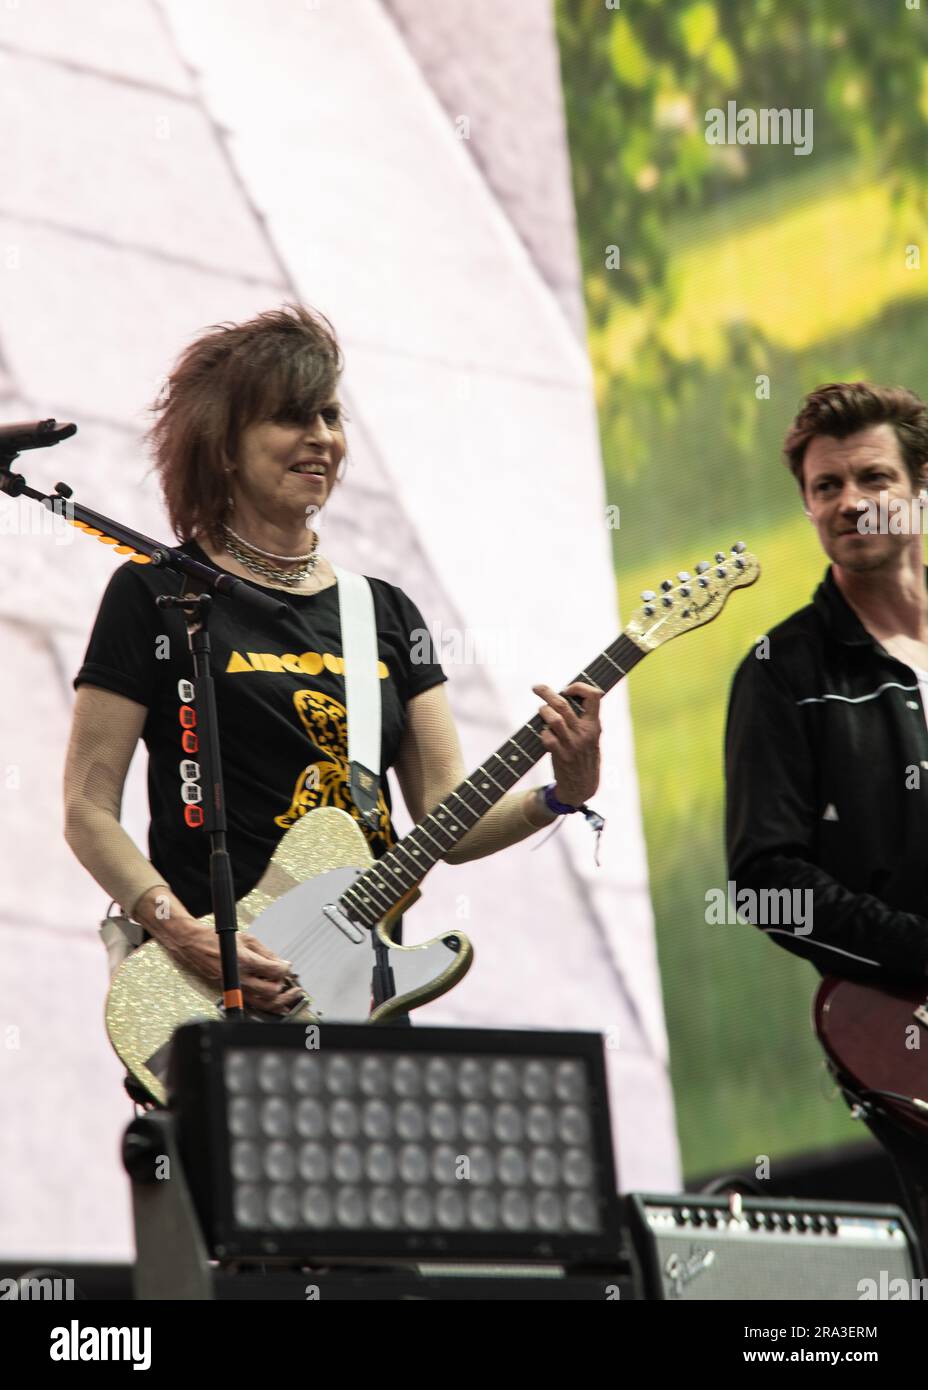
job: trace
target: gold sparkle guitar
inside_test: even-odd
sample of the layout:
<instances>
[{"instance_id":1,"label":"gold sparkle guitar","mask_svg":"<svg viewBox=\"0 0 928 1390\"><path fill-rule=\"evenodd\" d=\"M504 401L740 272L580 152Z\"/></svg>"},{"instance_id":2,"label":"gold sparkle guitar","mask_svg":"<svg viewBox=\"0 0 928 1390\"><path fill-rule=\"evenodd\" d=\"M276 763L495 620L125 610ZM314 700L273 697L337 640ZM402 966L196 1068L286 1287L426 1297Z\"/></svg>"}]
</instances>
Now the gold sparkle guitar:
<instances>
[{"instance_id":1,"label":"gold sparkle guitar","mask_svg":"<svg viewBox=\"0 0 928 1390\"><path fill-rule=\"evenodd\" d=\"M474 956L471 944L461 932L449 932L416 946L398 946L391 938L398 919L420 896L418 885L426 874L547 752L538 735L546 725L538 714L516 732L381 858L374 860L358 823L344 810L325 806L306 813L283 835L259 883L236 906L239 930L250 929L281 958L292 961L306 996L280 1023L339 1021L384 1023L445 993L465 975ZM198 1018L221 1019L220 987L179 966L161 946L150 940L134 951L114 973L106 1002L106 1028L113 1046L131 1075L161 1104L167 1103L164 1082L170 1038L177 1027ZM718 552L714 565L701 561L693 577L685 573L642 595L644 603L619 637L574 678L609 692L650 650L717 617L732 590L753 584L760 575L759 563L739 542L727 556ZM373 1008L371 993L374 936L386 951L395 986L395 996ZM198 920L214 926L212 913Z\"/></svg>"}]
</instances>

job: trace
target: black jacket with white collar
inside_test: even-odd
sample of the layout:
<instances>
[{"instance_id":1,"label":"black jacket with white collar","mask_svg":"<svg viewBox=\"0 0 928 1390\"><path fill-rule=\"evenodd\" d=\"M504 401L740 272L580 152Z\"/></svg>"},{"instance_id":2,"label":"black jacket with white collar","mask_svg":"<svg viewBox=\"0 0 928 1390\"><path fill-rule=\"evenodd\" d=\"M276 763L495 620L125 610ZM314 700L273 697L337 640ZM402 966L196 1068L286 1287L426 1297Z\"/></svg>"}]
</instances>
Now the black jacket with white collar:
<instances>
[{"instance_id":1,"label":"black jacket with white collar","mask_svg":"<svg viewBox=\"0 0 928 1390\"><path fill-rule=\"evenodd\" d=\"M841 594L829 567L810 604L780 623L740 664L731 686L725 742L727 854L732 895L751 889L759 909L751 919L782 946L811 960L821 972L861 979L921 979L928 970L928 731L916 673L889 653L868 633ZM798 930L799 911L790 919L786 889L812 913Z\"/></svg>"}]
</instances>

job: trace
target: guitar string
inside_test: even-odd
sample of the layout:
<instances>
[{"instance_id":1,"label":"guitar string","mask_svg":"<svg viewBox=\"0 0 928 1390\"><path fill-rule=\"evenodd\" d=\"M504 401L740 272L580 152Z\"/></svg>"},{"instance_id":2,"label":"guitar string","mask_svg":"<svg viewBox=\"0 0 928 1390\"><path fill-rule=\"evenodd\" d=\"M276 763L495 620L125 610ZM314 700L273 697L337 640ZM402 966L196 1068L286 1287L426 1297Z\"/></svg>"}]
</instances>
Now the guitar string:
<instances>
[{"instance_id":1,"label":"guitar string","mask_svg":"<svg viewBox=\"0 0 928 1390\"><path fill-rule=\"evenodd\" d=\"M439 823L435 809L383 856L367 868L338 898L339 907L344 903L355 910L344 912L348 918L371 930L381 921L404 893L409 892L447 851L475 825L485 812L471 798L481 797L489 810L529 769L513 769L501 754L508 745L513 745L532 767L546 752L537 735L545 725L537 714L485 761L496 759L503 764L503 771L495 770L500 782L482 765L447 795L442 807L455 798L475 817L460 834ZM646 653L623 635L611 646L628 662L624 668L603 653L575 679L586 677L607 693ZM409 872L399 861L398 852L402 851L412 861L413 857L405 847L409 843L428 861L423 871L410 881ZM441 845L426 827L427 821L438 835L449 842L436 857L416 837L424 831L435 846ZM481 775L488 778L496 793L484 798L471 783ZM374 900L369 907L365 898L357 899L365 889L382 898L384 905L380 910ZM400 880L401 890L397 895L387 876L390 870ZM618 673L600 671L604 656ZM289 960L299 938L286 943L287 956ZM533 746L526 748L520 740L527 732ZM454 818L464 822L466 817L459 815Z\"/></svg>"},{"instance_id":2,"label":"guitar string","mask_svg":"<svg viewBox=\"0 0 928 1390\"><path fill-rule=\"evenodd\" d=\"M370 914L370 908L357 905L358 890L372 884L375 892L386 899L388 912L397 899L386 876L389 870L405 883L403 891L408 892L442 856L432 856L427 848L414 838L428 822L436 833L450 841L443 852L453 847L486 812L473 801L478 797L490 808L527 772L528 767L515 771L501 755L508 745L514 745L531 766L544 756L545 750L536 736L545 726L540 715L536 715L449 794L439 806L444 806L454 797L475 817L462 833L451 832L438 821L435 809L389 851L365 871L342 895L368 928L374 924L366 919ZM586 678L607 693L647 653L623 635L575 679ZM409 843L430 861L424 871L410 882L408 870L394 858L400 851L413 859L405 847ZM481 775L487 778L497 791L485 797L472 784ZM504 771L495 768L496 777L488 771L487 764L494 758L503 764ZM628 663L623 667L607 656L613 649ZM519 740L526 731L535 746L527 749ZM599 668L605 657L618 674ZM384 911L374 916L374 922L382 920ZM428 834L434 844L440 843ZM499 785L497 777L505 784Z\"/></svg>"},{"instance_id":3,"label":"guitar string","mask_svg":"<svg viewBox=\"0 0 928 1390\"><path fill-rule=\"evenodd\" d=\"M480 796L489 809L544 756L545 750L537 735L546 725L538 713L485 760L496 759L503 763L503 772L497 771L499 782L481 765L448 794L441 806L456 797L475 817L461 834L439 824L436 818L436 808L384 855L367 868L337 899L339 907L345 899L363 919L358 924L372 932L404 893L409 892L441 858L441 854L434 858L415 838L427 821L433 822L432 828L451 842L444 850L452 848L484 815L485 811L471 803L467 795ZM574 679L598 685L606 695L647 653L623 634L600 655ZM418 877L404 884L398 896L385 871L390 868L402 882L410 873L398 861L386 863L409 842L430 861ZM368 882L372 883L387 905L371 922L365 920L371 909L358 907L352 900L361 885ZM306 930L296 927L296 935L286 940L278 949L297 966L296 954L303 954L302 947L306 939ZM528 760L528 767L518 771L502 758L502 751L511 744ZM471 783L481 775L488 778L496 792L484 798ZM624 667L607 654L614 649L627 663ZM535 746L527 748L519 740L526 732ZM354 914L345 912L349 920L356 921ZM335 941L327 931L323 938ZM465 817L458 815L453 819L463 821ZM605 668L607 660L612 671ZM567 697L576 706L573 697Z\"/></svg>"}]
</instances>

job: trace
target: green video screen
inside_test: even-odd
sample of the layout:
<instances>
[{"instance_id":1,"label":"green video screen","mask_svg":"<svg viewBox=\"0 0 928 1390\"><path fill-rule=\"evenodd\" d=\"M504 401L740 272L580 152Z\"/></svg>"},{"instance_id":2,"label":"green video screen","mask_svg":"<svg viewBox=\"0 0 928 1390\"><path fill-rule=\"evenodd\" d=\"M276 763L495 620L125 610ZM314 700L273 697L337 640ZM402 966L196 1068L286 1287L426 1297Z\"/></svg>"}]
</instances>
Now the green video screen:
<instances>
[{"instance_id":1,"label":"green video screen","mask_svg":"<svg viewBox=\"0 0 928 1390\"><path fill-rule=\"evenodd\" d=\"M755 587L734 594L718 620L654 653L629 679L635 745L684 1174L693 1176L863 1137L828 1080L809 1019L818 973L749 926L706 923L706 893L725 887L723 733L729 684L736 666L758 637L809 600L827 565L780 450L802 396L824 382L864 379L928 394L926 170L928 166L928 14L916 0L755 0L701 0L671 5L654 0L556 0L556 14L590 352L594 371L619 600L623 623L640 604L639 593L742 539L764 570Z\"/></svg>"}]
</instances>

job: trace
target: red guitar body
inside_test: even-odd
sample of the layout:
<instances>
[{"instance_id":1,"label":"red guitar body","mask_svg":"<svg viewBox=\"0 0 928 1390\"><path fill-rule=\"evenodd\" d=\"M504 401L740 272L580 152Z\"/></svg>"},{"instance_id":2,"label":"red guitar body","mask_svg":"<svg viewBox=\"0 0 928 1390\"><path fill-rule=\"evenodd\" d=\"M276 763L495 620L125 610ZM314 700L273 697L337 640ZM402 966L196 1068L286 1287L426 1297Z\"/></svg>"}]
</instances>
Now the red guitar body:
<instances>
[{"instance_id":1,"label":"red guitar body","mask_svg":"<svg viewBox=\"0 0 928 1390\"><path fill-rule=\"evenodd\" d=\"M829 976L822 981L813 1003L813 1027L839 1078L847 1082L852 1092L887 1091L923 1101L925 1109L883 1095L865 1096L912 1132L928 1138L928 989L919 985L885 988Z\"/></svg>"}]
</instances>

